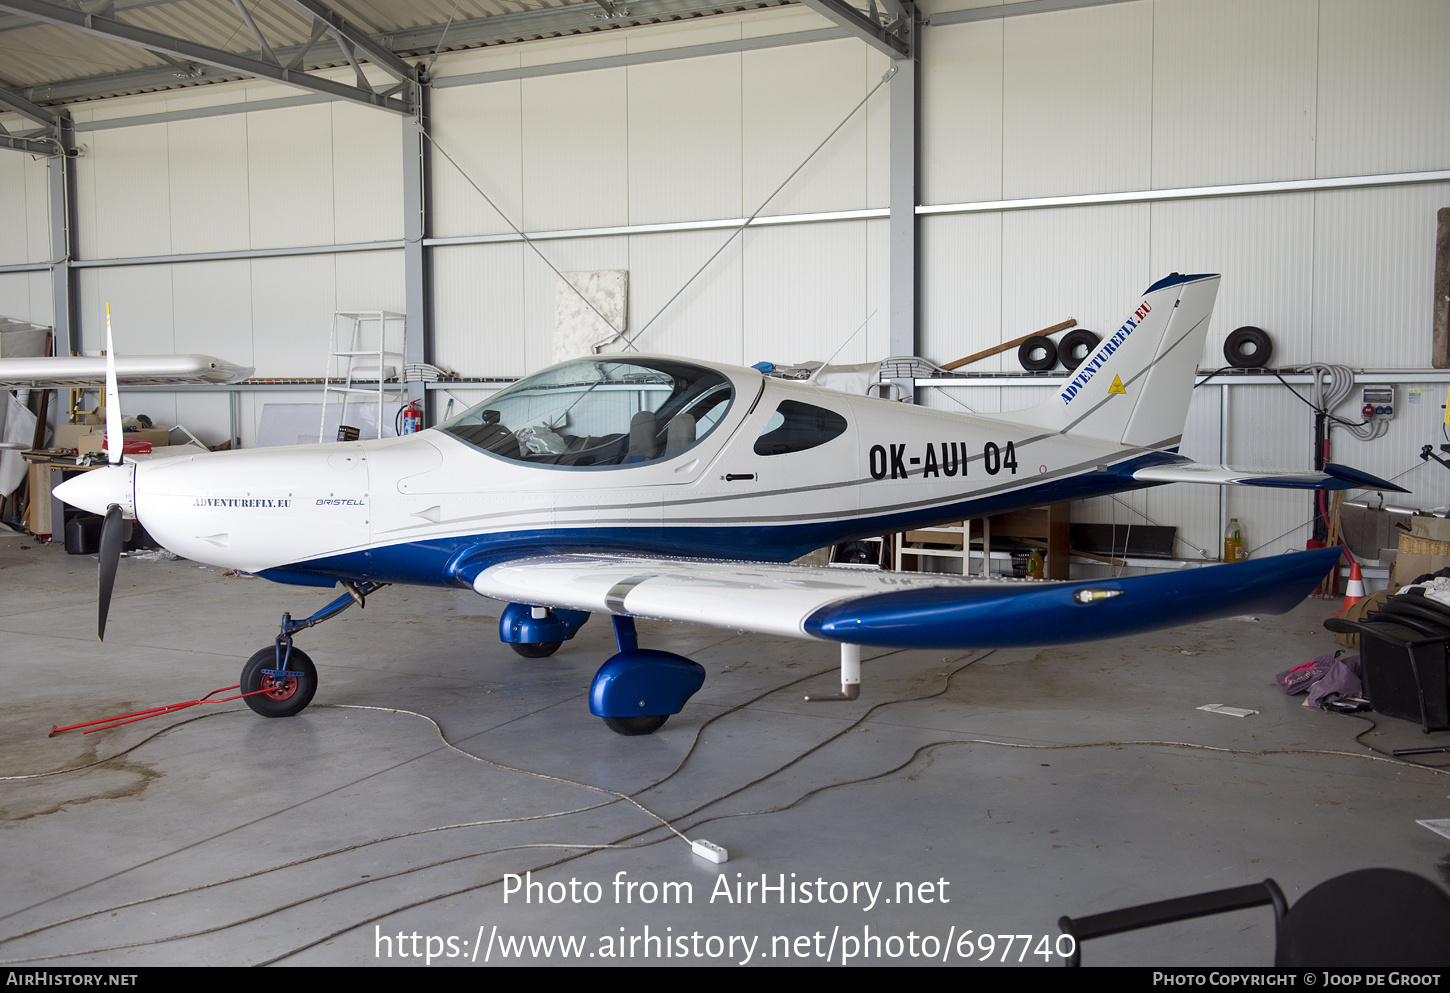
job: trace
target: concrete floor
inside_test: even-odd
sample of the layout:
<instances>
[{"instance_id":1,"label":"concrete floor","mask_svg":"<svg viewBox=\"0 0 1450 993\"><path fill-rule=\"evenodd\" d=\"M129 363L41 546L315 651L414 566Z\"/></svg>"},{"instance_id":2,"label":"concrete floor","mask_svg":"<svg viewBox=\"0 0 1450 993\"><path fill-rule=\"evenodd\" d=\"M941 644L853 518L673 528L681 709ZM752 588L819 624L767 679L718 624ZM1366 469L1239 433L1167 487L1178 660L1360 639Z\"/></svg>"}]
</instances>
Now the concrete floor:
<instances>
[{"instance_id":1,"label":"concrete floor","mask_svg":"<svg viewBox=\"0 0 1450 993\"><path fill-rule=\"evenodd\" d=\"M1047 650L867 653L859 702L806 705L800 696L835 685L835 655L827 646L689 626L641 623L642 644L694 656L710 674L693 702L653 737L620 738L587 713L586 685L612 647L609 625L596 617L551 660L524 660L496 640L497 604L467 593L394 588L298 639L322 674L315 704L294 719L263 720L238 703L200 708L98 734L46 737L50 727L197 697L234 682L245 659L272 639L283 610L305 617L333 594L221 574L185 561L123 560L106 643L94 641L95 560L18 537L0 537L0 962L55 965L278 964L501 964L578 962L519 939L577 935L585 963L838 963L853 951L874 964L980 961L990 939L992 959L1043 965L1059 918L1273 878L1293 900L1318 882L1356 868L1391 865L1445 882L1450 842L1414 822L1450 816L1450 776L1376 755L1428 742L1413 724L1308 711L1276 689L1272 674L1334 647L1319 623L1337 604L1311 600L1287 616L1227 620L1128 639ZM1086 964L1263 965L1272 963L1272 912L1262 908L1089 943ZM795 883L796 903L729 902L719 888L761 881ZM724 866L704 862L660 822L729 848ZM1212 702L1255 708L1245 719L1195 710ZM506 894L505 875L530 873L543 887Z\"/></svg>"}]
</instances>

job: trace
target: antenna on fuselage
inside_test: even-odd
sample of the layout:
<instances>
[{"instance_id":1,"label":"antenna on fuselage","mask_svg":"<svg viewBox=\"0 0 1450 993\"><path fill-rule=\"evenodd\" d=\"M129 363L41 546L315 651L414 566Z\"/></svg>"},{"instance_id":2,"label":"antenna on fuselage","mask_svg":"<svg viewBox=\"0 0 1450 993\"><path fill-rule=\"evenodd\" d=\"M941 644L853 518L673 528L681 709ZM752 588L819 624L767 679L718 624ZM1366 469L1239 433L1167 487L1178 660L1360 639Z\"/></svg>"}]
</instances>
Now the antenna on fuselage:
<instances>
[{"instance_id":1,"label":"antenna on fuselage","mask_svg":"<svg viewBox=\"0 0 1450 993\"><path fill-rule=\"evenodd\" d=\"M816 369L812 373L807 381L814 383L822 370L831 363L834 359L854 338L860 331L866 327L878 311L874 309L868 316L842 343L831 356Z\"/></svg>"}]
</instances>

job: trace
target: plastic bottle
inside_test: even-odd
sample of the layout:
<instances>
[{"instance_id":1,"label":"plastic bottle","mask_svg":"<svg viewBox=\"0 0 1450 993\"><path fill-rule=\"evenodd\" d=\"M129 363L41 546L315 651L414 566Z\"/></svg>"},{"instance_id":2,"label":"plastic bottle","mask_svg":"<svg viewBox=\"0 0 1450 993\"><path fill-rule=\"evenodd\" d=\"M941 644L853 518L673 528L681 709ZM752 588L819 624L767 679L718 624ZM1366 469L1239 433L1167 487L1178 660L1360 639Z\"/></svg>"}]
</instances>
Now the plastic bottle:
<instances>
[{"instance_id":1,"label":"plastic bottle","mask_svg":"<svg viewBox=\"0 0 1450 993\"><path fill-rule=\"evenodd\" d=\"M1027 579L1040 580L1044 578L1044 570L1045 560L1040 550L1033 550L1028 558L1027 567Z\"/></svg>"},{"instance_id":2,"label":"plastic bottle","mask_svg":"<svg viewBox=\"0 0 1450 993\"><path fill-rule=\"evenodd\" d=\"M1244 561L1248 557L1244 547L1242 528L1237 518L1231 518L1224 536L1224 549L1223 562Z\"/></svg>"}]
</instances>

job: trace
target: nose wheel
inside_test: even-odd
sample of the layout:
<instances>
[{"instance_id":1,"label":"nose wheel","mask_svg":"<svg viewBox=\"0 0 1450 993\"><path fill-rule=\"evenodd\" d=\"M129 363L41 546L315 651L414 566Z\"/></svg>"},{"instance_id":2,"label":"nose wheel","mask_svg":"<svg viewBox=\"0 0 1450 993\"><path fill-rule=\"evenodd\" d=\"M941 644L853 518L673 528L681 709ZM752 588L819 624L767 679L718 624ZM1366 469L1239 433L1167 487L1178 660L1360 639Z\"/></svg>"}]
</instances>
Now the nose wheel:
<instances>
[{"instance_id":1,"label":"nose wheel","mask_svg":"<svg viewBox=\"0 0 1450 993\"><path fill-rule=\"evenodd\" d=\"M250 658L243 668L240 682L245 701L254 712L266 717L289 717L301 712L309 704L315 693L318 681L315 666L308 655L295 647L288 653L279 653L275 644L259 651ZM278 662L279 654L286 656L285 669Z\"/></svg>"}]
</instances>

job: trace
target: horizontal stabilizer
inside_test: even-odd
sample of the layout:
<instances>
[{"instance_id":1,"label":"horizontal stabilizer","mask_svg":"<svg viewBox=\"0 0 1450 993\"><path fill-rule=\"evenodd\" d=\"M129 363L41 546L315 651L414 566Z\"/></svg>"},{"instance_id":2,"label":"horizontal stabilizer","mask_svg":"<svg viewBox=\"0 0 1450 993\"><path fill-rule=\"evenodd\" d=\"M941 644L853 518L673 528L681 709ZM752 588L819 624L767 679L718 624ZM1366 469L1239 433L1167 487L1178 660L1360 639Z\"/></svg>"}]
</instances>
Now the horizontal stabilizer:
<instances>
[{"instance_id":1,"label":"horizontal stabilizer","mask_svg":"<svg viewBox=\"0 0 1450 993\"><path fill-rule=\"evenodd\" d=\"M1399 492L1410 492L1391 482L1349 467L1328 463L1323 472L1309 470L1295 471L1201 464L1187 461L1136 468L1128 475L1135 480L1160 483L1179 482L1331 490L1358 489Z\"/></svg>"},{"instance_id":2,"label":"horizontal stabilizer","mask_svg":"<svg viewBox=\"0 0 1450 993\"><path fill-rule=\"evenodd\" d=\"M908 648L975 648L1046 645L1111 637L1253 611L1280 613L1295 607L1335 564L1340 550L1331 548L1238 563L1127 578L1081 582L1047 582L752 563L609 554L545 555L486 567L473 581L476 592L496 599L546 606L707 624L720 627L873 646Z\"/></svg>"}]
</instances>

